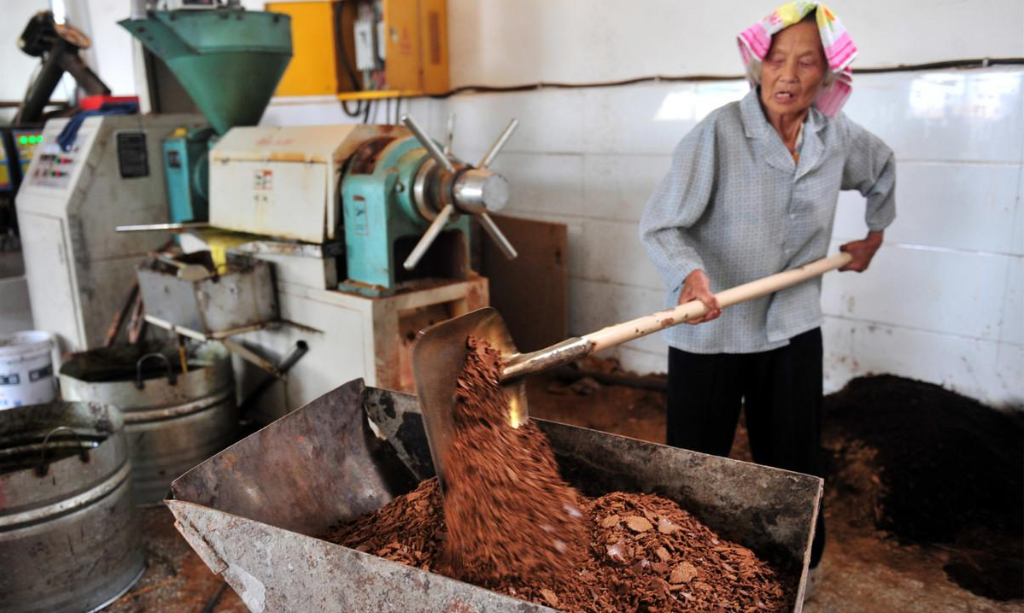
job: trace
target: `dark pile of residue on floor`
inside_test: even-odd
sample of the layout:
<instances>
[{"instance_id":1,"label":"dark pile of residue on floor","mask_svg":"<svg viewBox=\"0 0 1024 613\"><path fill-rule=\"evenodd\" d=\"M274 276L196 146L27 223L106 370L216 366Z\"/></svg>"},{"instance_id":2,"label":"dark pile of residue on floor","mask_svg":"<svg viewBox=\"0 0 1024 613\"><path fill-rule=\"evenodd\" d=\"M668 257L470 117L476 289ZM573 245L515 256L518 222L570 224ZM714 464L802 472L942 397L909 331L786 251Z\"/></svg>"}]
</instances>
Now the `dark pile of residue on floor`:
<instances>
[{"instance_id":1,"label":"dark pile of residue on floor","mask_svg":"<svg viewBox=\"0 0 1024 613\"><path fill-rule=\"evenodd\" d=\"M951 580L979 595L999 600L1024 599L1024 432L1020 420L935 385L893 376L877 376L852 380L842 392L828 396L825 402L825 443L832 455L832 487L841 491L845 486L861 490L862 516L906 543L941 546L950 553L945 569Z\"/></svg>"},{"instance_id":2,"label":"dark pile of residue on floor","mask_svg":"<svg viewBox=\"0 0 1024 613\"><path fill-rule=\"evenodd\" d=\"M456 437L446 463L447 487L443 500L436 479L424 480L416 490L395 499L377 512L362 516L327 535L328 540L391 560L439 573L529 601L567 611L595 613L693 611L788 611L794 597L783 585L791 585L745 547L724 541L676 503L656 495L617 492L594 498L583 496L561 481L548 438L530 422L514 427L509 421L509 407L499 384L501 357L485 343L469 339L466 361L456 392Z\"/></svg>"}]
</instances>

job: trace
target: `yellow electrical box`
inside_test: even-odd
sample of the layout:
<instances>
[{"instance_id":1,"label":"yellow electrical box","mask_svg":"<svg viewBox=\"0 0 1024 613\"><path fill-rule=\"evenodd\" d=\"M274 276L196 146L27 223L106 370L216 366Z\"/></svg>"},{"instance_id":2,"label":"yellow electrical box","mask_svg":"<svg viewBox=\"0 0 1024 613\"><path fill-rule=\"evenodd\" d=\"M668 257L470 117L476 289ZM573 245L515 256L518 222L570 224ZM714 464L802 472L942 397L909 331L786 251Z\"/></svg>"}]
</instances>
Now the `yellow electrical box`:
<instances>
[{"instance_id":1,"label":"yellow electrical box","mask_svg":"<svg viewBox=\"0 0 1024 613\"><path fill-rule=\"evenodd\" d=\"M278 96L336 95L341 100L371 99L445 93L449 88L449 67L446 0L311 0L295 2L267 2L266 10L290 15L292 20L293 58L276 92Z\"/></svg>"},{"instance_id":2,"label":"yellow electrical box","mask_svg":"<svg viewBox=\"0 0 1024 613\"><path fill-rule=\"evenodd\" d=\"M334 95L339 92L338 77L338 55L335 36L335 26L338 0L316 0L299 2L271 2L266 4L266 11L287 14L291 16L293 56L275 92L276 96L313 96Z\"/></svg>"}]
</instances>

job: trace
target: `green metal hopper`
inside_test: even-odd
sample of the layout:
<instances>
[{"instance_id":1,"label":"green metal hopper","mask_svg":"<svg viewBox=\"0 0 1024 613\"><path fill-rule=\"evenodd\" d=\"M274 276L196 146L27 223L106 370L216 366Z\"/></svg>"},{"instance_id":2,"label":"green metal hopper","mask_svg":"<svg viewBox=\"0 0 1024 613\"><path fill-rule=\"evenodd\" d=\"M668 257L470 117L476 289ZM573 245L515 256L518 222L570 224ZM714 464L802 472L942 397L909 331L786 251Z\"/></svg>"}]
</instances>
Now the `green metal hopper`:
<instances>
[{"instance_id":1,"label":"green metal hopper","mask_svg":"<svg viewBox=\"0 0 1024 613\"><path fill-rule=\"evenodd\" d=\"M276 13L227 9L181 11L150 11L145 19L127 19L119 22L165 63L175 75L218 134L222 135L235 126L250 126L258 123L292 56L292 45L290 16Z\"/></svg>"}]
</instances>

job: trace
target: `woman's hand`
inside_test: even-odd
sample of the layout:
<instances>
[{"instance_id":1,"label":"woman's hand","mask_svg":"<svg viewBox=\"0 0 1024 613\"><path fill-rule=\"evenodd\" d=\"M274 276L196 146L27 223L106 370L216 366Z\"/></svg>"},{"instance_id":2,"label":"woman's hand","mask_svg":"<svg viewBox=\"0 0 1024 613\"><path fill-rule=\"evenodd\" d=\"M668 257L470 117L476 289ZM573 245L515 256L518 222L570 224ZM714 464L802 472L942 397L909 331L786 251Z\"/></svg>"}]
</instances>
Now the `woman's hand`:
<instances>
[{"instance_id":1,"label":"woman's hand","mask_svg":"<svg viewBox=\"0 0 1024 613\"><path fill-rule=\"evenodd\" d=\"M883 231L870 231L865 239L857 241L849 242L839 247L841 252L849 253L852 257L851 262L838 270L842 271L849 271L862 272L866 270L875 254L880 247L883 241Z\"/></svg>"},{"instance_id":2,"label":"woman's hand","mask_svg":"<svg viewBox=\"0 0 1024 613\"><path fill-rule=\"evenodd\" d=\"M685 279L678 303L682 304L695 300L699 300L710 310L705 316L685 322L694 325L710 321L720 317L721 309L715 296L711 293L709 280L704 270L694 270Z\"/></svg>"}]
</instances>

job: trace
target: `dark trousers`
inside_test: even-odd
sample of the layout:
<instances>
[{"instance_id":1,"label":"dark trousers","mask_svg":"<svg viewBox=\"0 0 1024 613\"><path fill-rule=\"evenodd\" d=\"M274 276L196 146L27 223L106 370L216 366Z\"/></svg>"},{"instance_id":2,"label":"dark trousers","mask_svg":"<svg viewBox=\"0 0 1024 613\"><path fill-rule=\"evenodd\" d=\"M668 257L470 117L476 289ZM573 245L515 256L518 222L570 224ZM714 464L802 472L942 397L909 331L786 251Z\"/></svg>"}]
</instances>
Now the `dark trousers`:
<instances>
[{"instance_id":1,"label":"dark trousers","mask_svg":"<svg viewBox=\"0 0 1024 613\"><path fill-rule=\"evenodd\" d=\"M820 444L820 431L823 389L823 349L820 329L814 329L790 339L790 345L772 351L750 354L693 354L670 347L667 398L667 441L669 445L721 456L728 456L733 443L741 407L745 407L746 424L753 460L759 464L824 477L824 465ZM818 566L826 540L823 509L819 509L810 567Z\"/></svg>"}]
</instances>

